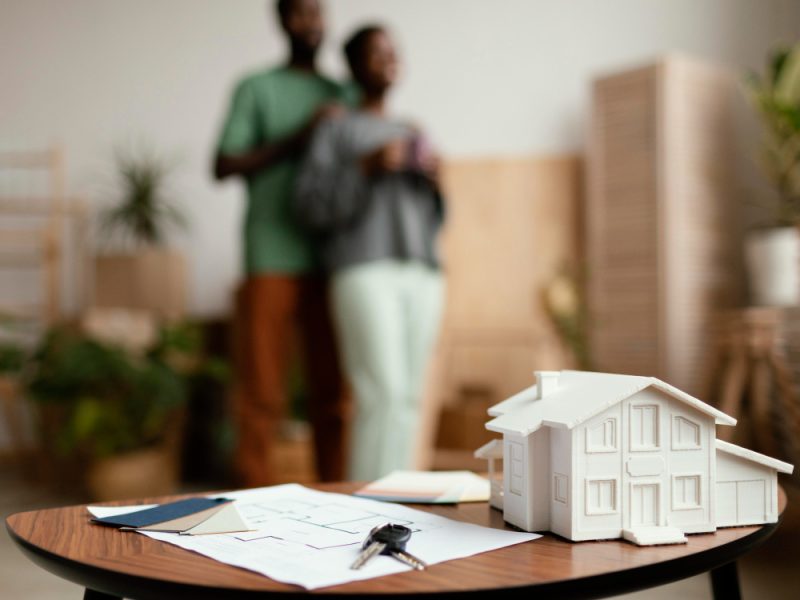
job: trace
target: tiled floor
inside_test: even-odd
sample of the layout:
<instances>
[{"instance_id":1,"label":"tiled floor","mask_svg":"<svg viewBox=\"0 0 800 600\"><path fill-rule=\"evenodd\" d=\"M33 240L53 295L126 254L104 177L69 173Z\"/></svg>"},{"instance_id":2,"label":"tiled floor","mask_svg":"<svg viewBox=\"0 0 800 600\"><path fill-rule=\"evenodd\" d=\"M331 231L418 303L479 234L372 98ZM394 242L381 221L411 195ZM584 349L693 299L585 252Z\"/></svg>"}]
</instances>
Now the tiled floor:
<instances>
[{"instance_id":1,"label":"tiled floor","mask_svg":"<svg viewBox=\"0 0 800 600\"><path fill-rule=\"evenodd\" d=\"M800 490L789 488L789 505L781 527L767 543L740 562L740 572L743 596L747 600L793 600L800 597L800 512ZM36 566L21 554L4 530L0 537L0 600L34 599L39 600L66 600L82 598L83 590L77 586L48 573ZM81 498L52 494L25 483L9 469L0 469L0 516L6 516L15 512L80 502ZM671 600L677 598L684 600L705 600L711 597L709 580L705 574L664 586L619 597L625 600Z\"/></svg>"}]
</instances>

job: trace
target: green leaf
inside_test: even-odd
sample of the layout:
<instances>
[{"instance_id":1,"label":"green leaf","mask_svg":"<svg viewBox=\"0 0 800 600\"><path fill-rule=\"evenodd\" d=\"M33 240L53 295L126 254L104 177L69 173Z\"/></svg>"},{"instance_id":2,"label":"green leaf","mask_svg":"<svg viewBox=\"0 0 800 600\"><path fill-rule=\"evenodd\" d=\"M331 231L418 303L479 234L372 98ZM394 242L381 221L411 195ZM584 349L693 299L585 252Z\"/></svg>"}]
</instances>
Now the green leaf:
<instances>
[{"instance_id":1,"label":"green leaf","mask_svg":"<svg viewBox=\"0 0 800 600\"><path fill-rule=\"evenodd\" d=\"M774 86L774 96L777 101L785 105L789 105L800 106L800 45L793 48L783 60L777 73Z\"/></svg>"},{"instance_id":2,"label":"green leaf","mask_svg":"<svg viewBox=\"0 0 800 600\"><path fill-rule=\"evenodd\" d=\"M775 112L779 117L783 125L796 134L800 134L800 104L793 106L782 105L775 108Z\"/></svg>"},{"instance_id":3,"label":"green leaf","mask_svg":"<svg viewBox=\"0 0 800 600\"><path fill-rule=\"evenodd\" d=\"M87 337L81 332L64 328L54 328L48 331L26 367L25 385L30 398L37 403L50 404L63 418L63 424L52 441L61 453L80 452L100 457L144 447L162 439L176 410L186 403L189 384L203 377L220 379L226 375L226 362L203 357L202 331L197 325L182 323L162 327L158 341L145 355L133 354L120 347L103 344ZM177 356L181 365L173 364Z\"/></svg>"},{"instance_id":4,"label":"green leaf","mask_svg":"<svg viewBox=\"0 0 800 600\"><path fill-rule=\"evenodd\" d=\"M76 440L80 442L90 437L94 432L102 418L102 409L97 401L93 398L82 398L76 405L73 417L73 429Z\"/></svg>"},{"instance_id":5,"label":"green leaf","mask_svg":"<svg viewBox=\"0 0 800 600\"><path fill-rule=\"evenodd\" d=\"M769 81L771 88L775 85L781 77L788 56L790 51L786 48L779 48L774 51L770 60L769 67L769 74L770 78Z\"/></svg>"},{"instance_id":6,"label":"green leaf","mask_svg":"<svg viewBox=\"0 0 800 600\"><path fill-rule=\"evenodd\" d=\"M0 346L0 373L16 373L22 369L26 358L26 351L21 347L11 343L2 343Z\"/></svg>"},{"instance_id":7,"label":"green leaf","mask_svg":"<svg viewBox=\"0 0 800 600\"><path fill-rule=\"evenodd\" d=\"M183 227L186 222L183 215L166 195L165 191L171 168L167 161L152 151L135 151L131 149L124 150L118 149L116 155L119 196L117 205L105 211L101 218L101 228L107 238L119 237L121 240L143 245L156 245L164 243L169 227Z\"/></svg>"}]
</instances>

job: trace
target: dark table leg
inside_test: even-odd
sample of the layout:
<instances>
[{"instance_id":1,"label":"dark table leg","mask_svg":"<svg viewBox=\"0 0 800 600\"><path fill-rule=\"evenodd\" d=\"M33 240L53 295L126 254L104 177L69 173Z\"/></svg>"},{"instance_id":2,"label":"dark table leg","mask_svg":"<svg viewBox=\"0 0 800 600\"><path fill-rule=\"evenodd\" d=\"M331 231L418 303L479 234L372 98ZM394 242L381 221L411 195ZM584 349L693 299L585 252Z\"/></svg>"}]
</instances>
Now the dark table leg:
<instances>
[{"instance_id":1,"label":"dark table leg","mask_svg":"<svg viewBox=\"0 0 800 600\"><path fill-rule=\"evenodd\" d=\"M86 587L83 599L86 600L122 600L119 596L114 596L87 588Z\"/></svg>"},{"instance_id":2,"label":"dark table leg","mask_svg":"<svg viewBox=\"0 0 800 600\"><path fill-rule=\"evenodd\" d=\"M710 571L712 587L712 593L714 600L741 600L737 563L734 561Z\"/></svg>"}]
</instances>

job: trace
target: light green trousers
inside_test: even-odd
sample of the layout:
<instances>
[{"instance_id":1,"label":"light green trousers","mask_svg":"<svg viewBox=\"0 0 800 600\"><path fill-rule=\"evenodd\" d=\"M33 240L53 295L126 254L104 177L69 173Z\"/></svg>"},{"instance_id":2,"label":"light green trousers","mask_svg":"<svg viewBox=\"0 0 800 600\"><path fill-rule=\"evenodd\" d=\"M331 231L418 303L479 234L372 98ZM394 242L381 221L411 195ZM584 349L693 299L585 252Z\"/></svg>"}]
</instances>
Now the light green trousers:
<instances>
[{"instance_id":1,"label":"light green trousers","mask_svg":"<svg viewBox=\"0 0 800 600\"><path fill-rule=\"evenodd\" d=\"M419 420L421 399L429 359L438 331L442 312L444 285L441 272L421 263L396 260L382 260L344 269L334 274L332 282L333 314L344 364L355 398L355 412L350 446L349 477L353 480L371 481L397 469L411 468Z\"/></svg>"}]
</instances>

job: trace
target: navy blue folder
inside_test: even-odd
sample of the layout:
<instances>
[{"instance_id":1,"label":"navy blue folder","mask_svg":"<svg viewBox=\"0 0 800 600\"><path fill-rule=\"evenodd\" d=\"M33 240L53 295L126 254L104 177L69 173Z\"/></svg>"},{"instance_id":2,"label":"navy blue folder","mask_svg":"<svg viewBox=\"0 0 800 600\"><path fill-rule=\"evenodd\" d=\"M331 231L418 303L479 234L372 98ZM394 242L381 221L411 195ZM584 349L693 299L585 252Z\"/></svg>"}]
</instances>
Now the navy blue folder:
<instances>
[{"instance_id":1,"label":"navy blue folder","mask_svg":"<svg viewBox=\"0 0 800 600\"><path fill-rule=\"evenodd\" d=\"M223 498L190 498L118 516L91 519L95 523L116 527L144 527L191 515L225 503L230 503L234 500Z\"/></svg>"}]
</instances>

